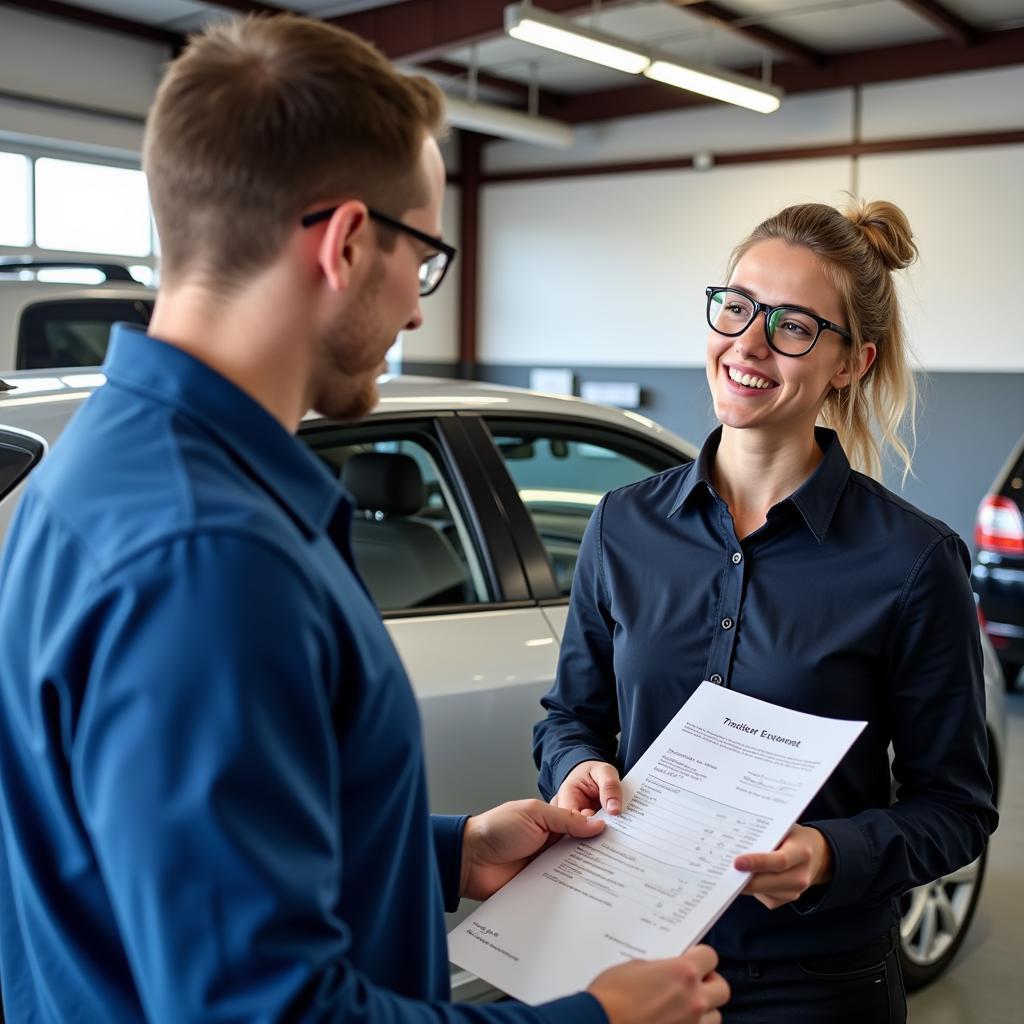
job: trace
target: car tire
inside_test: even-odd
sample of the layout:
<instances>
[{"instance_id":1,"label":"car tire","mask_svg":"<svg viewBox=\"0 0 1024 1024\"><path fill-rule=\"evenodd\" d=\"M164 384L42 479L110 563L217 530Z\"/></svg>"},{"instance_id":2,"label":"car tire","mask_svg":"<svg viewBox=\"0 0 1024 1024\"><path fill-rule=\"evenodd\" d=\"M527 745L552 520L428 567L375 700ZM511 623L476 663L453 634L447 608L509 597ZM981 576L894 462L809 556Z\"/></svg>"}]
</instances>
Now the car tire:
<instances>
[{"instance_id":1,"label":"car tire","mask_svg":"<svg viewBox=\"0 0 1024 1024\"><path fill-rule=\"evenodd\" d=\"M1009 694L1017 689L1019 682L1019 676L1023 667L1020 663L1008 661L1000 658L1000 666L1002 670L1005 682L1006 690Z\"/></svg>"},{"instance_id":2,"label":"car tire","mask_svg":"<svg viewBox=\"0 0 1024 1024\"><path fill-rule=\"evenodd\" d=\"M943 973L959 949L967 933L978 903L987 859L987 849L980 857L970 864L930 884L917 887L909 893L909 906L901 921L900 932L900 948L902 969L908 991L915 991L931 983Z\"/></svg>"}]
</instances>

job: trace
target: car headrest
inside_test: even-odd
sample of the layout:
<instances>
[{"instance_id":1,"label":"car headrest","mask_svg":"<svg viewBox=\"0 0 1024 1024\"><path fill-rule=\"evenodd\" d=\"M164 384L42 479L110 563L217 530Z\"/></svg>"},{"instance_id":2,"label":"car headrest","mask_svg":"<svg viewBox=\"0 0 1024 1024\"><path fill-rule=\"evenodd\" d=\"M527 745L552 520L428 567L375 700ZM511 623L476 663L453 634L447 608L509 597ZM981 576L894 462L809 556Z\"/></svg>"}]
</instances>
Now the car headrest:
<instances>
[{"instance_id":1,"label":"car headrest","mask_svg":"<svg viewBox=\"0 0 1024 1024\"><path fill-rule=\"evenodd\" d=\"M420 511L426 500L425 488L419 465L407 454L375 452L361 452L353 455L346 461L340 481L349 492L360 510L380 511L389 516L408 516Z\"/></svg>"}]
</instances>

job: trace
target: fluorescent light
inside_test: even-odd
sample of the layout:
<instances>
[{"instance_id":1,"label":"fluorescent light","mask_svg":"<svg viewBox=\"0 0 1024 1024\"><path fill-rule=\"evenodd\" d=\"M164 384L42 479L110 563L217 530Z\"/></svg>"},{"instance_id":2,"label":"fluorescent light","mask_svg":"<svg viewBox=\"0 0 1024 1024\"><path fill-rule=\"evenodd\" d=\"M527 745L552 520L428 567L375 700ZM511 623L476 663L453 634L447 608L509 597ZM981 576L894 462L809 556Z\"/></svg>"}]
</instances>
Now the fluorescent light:
<instances>
[{"instance_id":1,"label":"fluorescent light","mask_svg":"<svg viewBox=\"0 0 1024 1024\"><path fill-rule=\"evenodd\" d=\"M571 20L534 7L531 3L514 3L505 8L505 32L514 38L632 74L642 73L650 79L762 113L772 113L780 107L783 89L724 69L681 62L663 53L658 53L638 43L580 26Z\"/></svg>"},{"instance_id":2,"label":"fluorescent light","mask_svg":"<svg viewBox=\"0 0 1024 1024\"><path fill-rule=\"evenodd\" d=\"M647 77L657 81L762 113L772 113L778 109L781 102L782 90L767 83L757 83L752 79L719 69L706 69L685 65L669 59L655 59L643 73Z\"/></svg>"},{"instance_id":3,"label":"fluorescent light","mask_svg":"<svg viewBox=\"0 0 1024 1024\"><path fill-rule=\"evenodd\" d=\"M453 126L507 139L556 148L567 148L573 145L575 135L571 126L553 119L531 115L497 105L471 102L448 96L445 101L447 120Z\"/></svg>"},{"instance_id":4,"label":"fluorescent light","mask_svg":"<svg viewBox=\"0 0 1024 1024\"><path fill-rule=\"evenodd\" d=\"M624 40L578 26L570 20L558 17L528 4L512 4L505 8L505 32L513 38L631 74L638 74L650 64L650 57L639 48L631 48Z\"/></svg>"}]
</instances>

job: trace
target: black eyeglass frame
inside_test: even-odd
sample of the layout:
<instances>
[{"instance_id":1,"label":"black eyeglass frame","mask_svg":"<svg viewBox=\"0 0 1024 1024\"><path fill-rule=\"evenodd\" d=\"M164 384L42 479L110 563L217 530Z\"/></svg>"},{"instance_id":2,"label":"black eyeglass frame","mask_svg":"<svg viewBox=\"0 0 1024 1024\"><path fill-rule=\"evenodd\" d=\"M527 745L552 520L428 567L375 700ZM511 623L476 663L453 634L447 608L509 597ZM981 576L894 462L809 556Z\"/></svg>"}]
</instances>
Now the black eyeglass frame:
<instances>
[{"instance_id":1,"label":"black eyeglass frame","mask_svg":"<svg viewBox=\"0 0 1024 1024\"><path fill-rule=\"evenodd\" d=\"M771 349L781 355L796 358L806 355L813 349L824 330L830 330L838 334L851 344L853 340L852 335L844 328L803 307L790 304L771 306L760 302L744 290L733 286L706 286L707 304L706 316L708 324L715 332L727 337L738 337L747 331L753 323L759 313L764 313L764 329L766 341ZM769 318L776 310L790 310L805 314L815 321L818 327L817 333L804 351L797 353L783 351L773 341L768 328ZM711 304L714 293L735 291L751 302L753 310L750 320L741 330L734 332L723 331L713 323L711 315Z\"/></svg>"},{"instance_id":2,"label":"black eyeglass frame","mask_svg":"<svg viewBox=\"0 0 1024 1024\"><path fill-rule=\"evenodd\" d=\"M421 291L420 296L425 297L433 293L440 286L457 254L457 249L439 238L422 231L371 207L367 207L367 212L370 218L388 227L407 234L432 248L446 257L440 276L436 282L426 291ZM301 219L302 227L309 227L329 219L340 206L338 205L318 210L305 215Z\"/></svg>"}]
</instances>

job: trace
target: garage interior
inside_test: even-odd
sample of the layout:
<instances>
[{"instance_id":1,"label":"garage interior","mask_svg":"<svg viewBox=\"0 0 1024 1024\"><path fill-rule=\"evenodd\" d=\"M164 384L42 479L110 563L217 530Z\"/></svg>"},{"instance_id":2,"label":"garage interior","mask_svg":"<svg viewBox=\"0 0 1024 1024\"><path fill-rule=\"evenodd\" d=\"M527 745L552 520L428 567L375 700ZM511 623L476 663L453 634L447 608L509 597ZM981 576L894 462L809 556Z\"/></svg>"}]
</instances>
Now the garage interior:
<instances>
[{"instance_id":1,"label":"garage interior","mask_svg":"<svg viewBox=\"0 0 1024 1024\"><path fill-rule=\"evenodd\" d=\"M423 302L425 326L401 336L391 363L399 372L551 390L621 405L698 445L716 423L705 386L704 288L723 277L730 248L752 224L791 202L819 201L840 205L849 197L888 198L906 210L922 255L900 290L921 384L914 474L901 483L896 466L886 467L885 483L948 524L972 547L978 505L1024 430L1024 337L1019 307L1024 217L1024 3L1017 0L544 0L536 5L583 28L698 65L722 67L779 92L782 106L766 115L534 46L505 34L507 0L294 0L272 4L230 0L0 0L0 153L21 158L138 170L145 117L166 62L182 50L188 35L216 19L291 10L344 27L370 40L402 69L433 78L452 100L452 129L443 147L448 172L443 233L460 251L445 288ZM1016 775L1024 765L1024 676L1007 684L1007 760L1002 783L1000 827L992 842L982 896L968 937L947 974L910 998L910 1019L928 1024L998 1024L1021 1018L1020 950L1024 948L1024 799ZM158 256L147 221L141 238L115 250L92 249L86 258L129 262L151 283L158 281ZM0 257L64 258L69 250L33 231L23 238L0 217ZM96 215L117 219L116 202Z\"/></svg>"}]
</instances>

